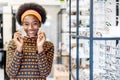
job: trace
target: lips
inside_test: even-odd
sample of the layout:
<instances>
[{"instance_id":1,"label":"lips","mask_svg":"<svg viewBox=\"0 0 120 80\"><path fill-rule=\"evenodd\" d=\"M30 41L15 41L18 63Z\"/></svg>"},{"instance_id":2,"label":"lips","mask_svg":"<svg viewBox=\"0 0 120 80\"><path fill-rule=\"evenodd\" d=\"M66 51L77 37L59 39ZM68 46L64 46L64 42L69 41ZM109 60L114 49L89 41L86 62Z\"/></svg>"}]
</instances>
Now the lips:
<instances>
[{"instance_id":1,"label":"lips","mask_svg":"<svg viewBox=\"0 0 120 80\"><path fill-rule=\"evenodd\" d=\"M30 31L27 33L32 34L36 31Z\"/></svg>"},{"instance_id":2,"label":"lips","mask_svg":"<svg viewBox=\"0 0 120 80\"><path fill-rule=\"evenodd\" d=\"M36 31L28 31L28 35L31 37L34 37L36 34L35 35Z\"/></svg>"}]
</instances>

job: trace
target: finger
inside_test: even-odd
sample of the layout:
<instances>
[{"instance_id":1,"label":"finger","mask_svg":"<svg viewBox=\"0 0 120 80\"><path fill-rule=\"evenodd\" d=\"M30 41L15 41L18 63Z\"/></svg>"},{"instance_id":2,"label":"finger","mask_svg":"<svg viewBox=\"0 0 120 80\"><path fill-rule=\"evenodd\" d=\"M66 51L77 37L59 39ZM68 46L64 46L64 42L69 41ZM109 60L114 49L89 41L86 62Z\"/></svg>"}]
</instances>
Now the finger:
<instances>
[{"instance_id":1,"label":"finger","mask_svg":"<svg viewBox=\"0 0 120 80\"><path fill-rule=\"evenodd\" d=\"M42 34L43 33L38 33L38 38L41 38Z\"/></svg>"},{"instance_id":2,"label":"finger","mask_svg":"<svg viewBox=\"0 0 120 80\"><path fill-rule=\"evenodd\" d=\"M40 32L36 35L40 36L42 33L43 32Z\"/></svg>"},{"instance_id":3,"label":"finger","mask_svg":"<svg viewBox=\"0 0 120 80\"><path fill-rule=\"evenodd\" d=\"M15 41L18 37L18 36L15 32L13 40L14 39Z\"/></svg>"},{"instance_id":4,"label":"finger","mask_svg":"<svg viewBox=\"0 0 120 80\"><path fill-rule=\"evenodd\" d=\"M45 41L45 39L44 35L40 33L38 36L37 41L38 43L41 42Z\"/></svg>"},{"instance_id":5,"label":"finger","mask_svg":"<svg viewBox=\"0 0 120 80\"><path fill-rule=\"evenodd\" d=\"M37 40L40 41L41 39L41 33L39 33L38 36Z\"/></svg>"},{"instance_id":6,"label":"finger","mask_svg":"<svg viewBox=\"0 0 120 80\"><path fill-rule=\"evenodd\" d=\"M13 39L16 43L17 39L17 38L13 38Z\"/></svg>"},{"instance_id":7,"label":"finger","mask_svg":"<svg viewBox=\"0 0 120 80\"><path fill-rule=\"evenodd\" d=\"M22 37L22 33L19 32L17 33L18 37Z\"/></svg>"},{"instance_id":8,"label":"finger","mask_svg":"<svg viewBox=\"0 0 120 80\"><path fill-rule=\"evenodd\" d=\"M45 32L38 32L38 35L43 34L45 34Z\"/></svg>"},{"instance_id":9,"label":"finger","mask_svg":"<svg viewBox=\"0 0 120 80\"><path fill-rule=\"evenodd\" d=\"M21 34L23 34L19 31L16 33Z\"/></svg>"},{"instance_id":10,"label":"finger","mask_svg":"<svg viewBox=\"0 0 120 80\"><path fill-rule=\"evenodd\" d=\"M46 40L46 36L44 32L43 35L43 40Z\"/></svg>"},{"instance_id":11,"label":"finger","mask_svg":"<svg viewBox=\"0 0 120 80\"><path fill-rule=\"evenodd\" d=\"M41 34L41 39L46 39L45 34Z\"/></svg>"},{"instance_id":12,"label":"finger","mask_svg":"<svg viewBox=\"0 0 120 80\"><path fill-rule=\"evenodd\" d=\"M40 34L41 38L46 38L46 36L44 32L43 32Z\"/></svg>"},{"instance_id":13,"label":"finger","mask_svg":"<svg viewBox=\"0 0 120 80\"><path fill-rule=\"evenodd\" d=\"M17 36L17 32L15 32L14 35L15 38Z\"/></svg>"},{"instance_id":14,"label":"finger","mask_svg":"<svg viewBox=\"0 0 120 80\"><path fill-rule=\"evenodd\" d=\"M16 33L13 39L16 41L19 41L20 42L22 38L21 39L21 35L17 34Z\"/></svg>"},{"instance_id":15,"label":"finger","mask_svg":"<svg viewBox=\"0 0 120 80\"><path fill-rule=\"evenodd\" d=\"M16 38L20 37L21 39L22 37L22 33L20 32L16 32L15 35Z\"/></svg>"},{"instance_id":16,"label":"finger","mask_svg":"<svg viewBox=\"0 0 120 80\"><path fill-rule=\"evenodd\" d=\"M14 34L15 37L19 35L18 31L17 33L16 31Z\"/></svg>"},{"instance_id":17,"label":"finger","mask_svg":"<svg viewBox=\"0 0 120 80\"><path fill-rule=\"evenodd\" d=\"M14 34L21 35L23 34L19 31L18 32L14 32L16 33Z\"/></svg>"},{"instance_id":18,"label":"finger","mask_svg":"<svg viewBox=\"0 0 120 80\"><path fill-rule=\"evenodd\" d=\"M45 35L41 35L40 38L40 40L45 40L46 39Z\"/></svg>"},{"instance_id":19,"label":"finger","mask_svg":"<svg viewBox=\"0 0 120 80\"><path fill-rule=\"evenodd\" d=\"M23 43L23 39L21 38L19 38L19 40L22 44Z\"/></svg>"}]
</instances>

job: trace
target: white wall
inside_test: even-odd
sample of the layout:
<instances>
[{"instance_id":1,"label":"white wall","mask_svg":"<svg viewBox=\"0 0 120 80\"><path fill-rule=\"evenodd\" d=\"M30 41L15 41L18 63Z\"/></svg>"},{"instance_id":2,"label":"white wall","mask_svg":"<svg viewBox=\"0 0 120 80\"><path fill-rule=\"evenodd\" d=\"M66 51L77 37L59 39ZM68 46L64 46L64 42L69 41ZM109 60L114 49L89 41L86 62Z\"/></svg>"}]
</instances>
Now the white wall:
<instances>
[{"instance_id":1,"label":"white wall","mask_svg":"<svg viewBox=\"0 0 120 80\"><path fill-rule=\"evenodd\" d=\"M57 20L57 16L59 9L60 11L60 6L56 5L52 6L52 5L47 6L49 5L45 6L44 6L47 12L48 16L47 21L45 22L47 22L47 26L45 26L46 24L42 26L44 27L42 27L46 33L47 36L50 40L51 41L53 42L55 47L55 52L57 48L57 32L58 34L57 30L57 26L58 28L57 23L58 23Z\"/></svg>"},{"instance_id":2,"label":"white wall","mask_svg":"<svg viewBox=\"0 0 120 80\"><path fill-rule=\"evenodd\" d=\"M11 7L10 6L7 6L3 7L3 40L4 48L6 48L6 43L8 43L8 41L12 39L12 20Z\"/></svg>"}]
</instances>

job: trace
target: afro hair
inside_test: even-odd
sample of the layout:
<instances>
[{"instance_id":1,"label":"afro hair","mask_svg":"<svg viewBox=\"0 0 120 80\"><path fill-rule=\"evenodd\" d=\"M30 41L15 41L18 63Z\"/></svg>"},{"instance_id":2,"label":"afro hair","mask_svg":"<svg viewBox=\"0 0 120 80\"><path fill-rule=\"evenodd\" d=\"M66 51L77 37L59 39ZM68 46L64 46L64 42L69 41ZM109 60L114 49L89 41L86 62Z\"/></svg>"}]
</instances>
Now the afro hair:
<instances>
[{"instance_id":1,"label":"afro hair","mask_svg":"<svg viewBox=\"0 0 120 80\"><path fill-rule=\"evenodd\" d=\"M44 8L40 5L36 3L25 3L21 5L18 9L17 13L16 14L16 18L19 24L22 25L21 18L22 14L27 10L31 10L30 9L37 11L41 16L42 18L42 22L43 24L46 20L46 12Z\"/></svg>"}]
</instances>

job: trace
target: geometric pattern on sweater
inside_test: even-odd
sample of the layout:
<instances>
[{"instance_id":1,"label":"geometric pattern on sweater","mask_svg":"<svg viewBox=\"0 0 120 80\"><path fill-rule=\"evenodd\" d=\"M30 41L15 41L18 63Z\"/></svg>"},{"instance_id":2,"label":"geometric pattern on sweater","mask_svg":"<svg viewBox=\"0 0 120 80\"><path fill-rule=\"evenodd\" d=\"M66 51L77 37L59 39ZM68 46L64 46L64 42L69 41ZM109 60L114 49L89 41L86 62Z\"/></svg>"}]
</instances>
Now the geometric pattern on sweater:
<instances>
[{"instance_id":1,"label":"geometric pattern on sweater","mask_svg":"<svg viewBox=\"0 0 120 80\"><path fill-rule=\"evenodd\" d=\"M16 50L16 46L14 41L13 40L9 42L9 43L6 56L6 72L8 76L9 76L11 80L46 80L46 78L49 74L51 71L53 61L54 53L54 48L53 43L52 43L48 41L46 41L43 45L43 50L44 48L43 52L39 53L37 51L36 43L36 39L34 38L29 38L25 37L24 40L23 48L23 52L21 53L17 51Z\"/></svg>"}]
</instances>

